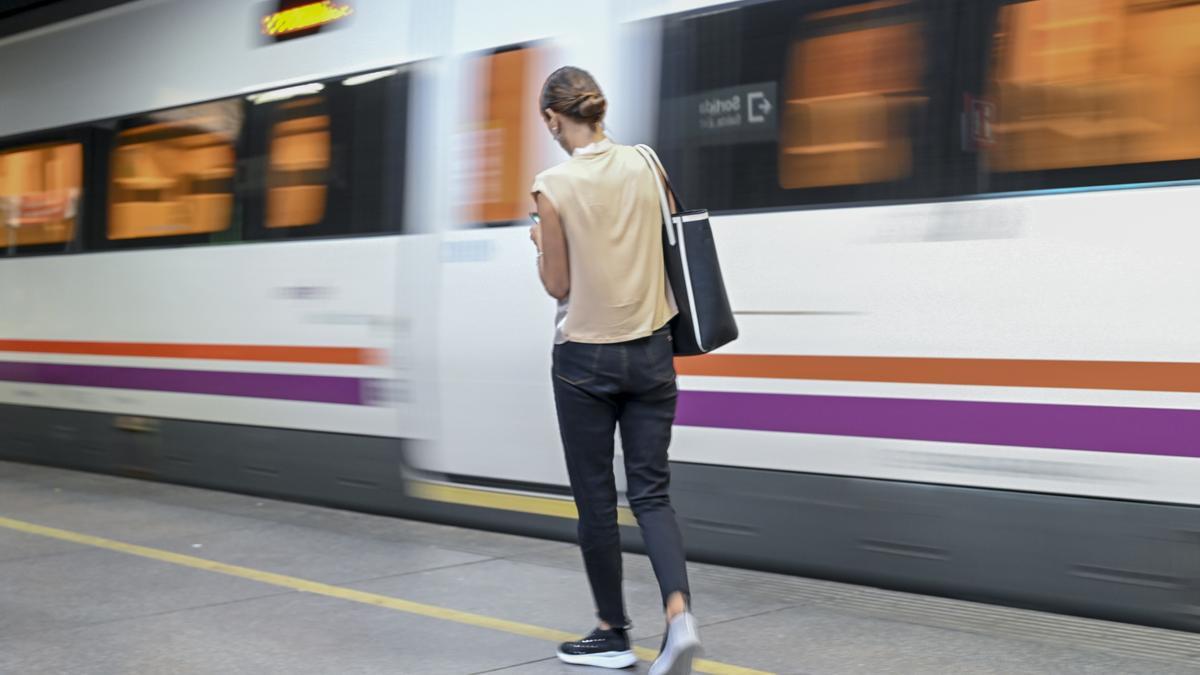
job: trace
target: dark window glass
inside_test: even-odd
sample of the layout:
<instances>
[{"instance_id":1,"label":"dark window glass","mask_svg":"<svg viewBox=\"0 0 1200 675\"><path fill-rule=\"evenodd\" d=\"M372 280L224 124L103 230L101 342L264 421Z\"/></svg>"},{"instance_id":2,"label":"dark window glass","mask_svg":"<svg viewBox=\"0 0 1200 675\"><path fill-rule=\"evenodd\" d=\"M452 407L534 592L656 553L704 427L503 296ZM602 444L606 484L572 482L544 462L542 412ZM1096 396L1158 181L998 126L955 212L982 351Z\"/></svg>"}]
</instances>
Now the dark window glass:
<instances>
[{"instance_id":1,"label":"dark window glass","mask_svg":"<svg viewBox=\"0 0 1200 675\"><path fill-rule=\"evenodd\" d=\"M930 38L933 28L924 1L824 2L780 1L669 18L665 22L662 82L664 97L659 126L659 148L686 203L716 210L736 210L932 196L937 175L933 138Z\"/></svg>"},{"instance_id":2,"label":"dark window glass","mask_svg":"<svg viewBox=\"0 0 1200 675\"><path fill-rule=\"evenodd\" d=\"M377 233L402 230L407 91L407 76L401 69L389 69L316 83L300 85L248 96L252 134L247 153L247 238L276 239Z\"/></svg>"}]
</instances>

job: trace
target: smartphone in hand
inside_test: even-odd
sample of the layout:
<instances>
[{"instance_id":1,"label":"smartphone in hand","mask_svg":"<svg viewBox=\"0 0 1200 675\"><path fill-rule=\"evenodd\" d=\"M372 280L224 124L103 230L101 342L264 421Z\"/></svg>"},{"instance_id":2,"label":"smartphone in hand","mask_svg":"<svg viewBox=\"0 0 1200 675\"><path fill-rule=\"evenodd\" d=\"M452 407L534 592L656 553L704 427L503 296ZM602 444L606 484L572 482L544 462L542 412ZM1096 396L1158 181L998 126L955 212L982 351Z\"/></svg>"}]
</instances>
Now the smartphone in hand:
<instances>
[{"instance_id":1,"label":"smartphone in hand","mask_svg":"<svg viewBox=\"0 0 1200 675\"><path fill-rule=\"evenodd\" d=\"M530 212L529 215L533 225L530 229L530 238L538 252L539 259L541 255L540 228L540 216L535 212Z\"/></svg>"}]
</instances>

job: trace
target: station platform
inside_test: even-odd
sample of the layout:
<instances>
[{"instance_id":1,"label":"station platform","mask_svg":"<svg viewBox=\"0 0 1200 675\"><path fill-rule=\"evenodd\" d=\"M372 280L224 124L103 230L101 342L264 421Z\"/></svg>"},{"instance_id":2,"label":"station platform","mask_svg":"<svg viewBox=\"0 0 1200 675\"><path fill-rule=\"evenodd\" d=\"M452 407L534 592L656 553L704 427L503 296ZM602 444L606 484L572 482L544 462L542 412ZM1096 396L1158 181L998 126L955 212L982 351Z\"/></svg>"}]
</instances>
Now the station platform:
<instances>
[{"instance_id":1,"label":"station platform","mask_svg":"<svg viewBox=\"0 0 1200 675\"><path fill-rule=\"evenodd\" d=\"M555 643L591 630L591 602L578 552L574 545L123 478L0 462L0 673L598 673L604 670L562 665L554 657ZM1200 635L979 604L775 574L693 563L689 568L705 652L695 671L715 674L970 673L1200 673ZM654 576L644 556L626 554L626 591L641 663L627 672L646 672L660 642L662 625Z\"/></svg>"}]
</instances>

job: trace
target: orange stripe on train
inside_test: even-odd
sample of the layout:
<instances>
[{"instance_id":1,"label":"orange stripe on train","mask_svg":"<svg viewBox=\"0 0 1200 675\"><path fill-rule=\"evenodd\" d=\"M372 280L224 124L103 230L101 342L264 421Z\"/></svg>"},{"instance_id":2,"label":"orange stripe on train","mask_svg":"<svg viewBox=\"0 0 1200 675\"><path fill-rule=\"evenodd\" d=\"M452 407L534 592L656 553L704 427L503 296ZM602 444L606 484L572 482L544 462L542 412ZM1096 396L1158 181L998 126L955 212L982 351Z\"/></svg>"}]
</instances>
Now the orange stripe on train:
<instances>
[{"instance_id":1,"label":"orange stripe on train","mask_svg":"<svg viewBox=\"0 0 1200 675\"><path fill-rule=\"evenodd\" d=\"M1007 359L772 355L711 354L703 356L676 359L676 368L679 375L760 378L1028 387L1186 392L1200 392L1200 363L1170 362L1096 361Z\"/></svg>"},{"instance_id":2,"label":"orange stripe on train","mask_svg":"<svg viewBox=\"0 0 1200 675\"><path fill-rule=\"evenodd\" d=\"M113 342L45 340L0 340L0 351L14 352L168 358L279 362L366 365L382 363L383 357L378 350L353 347L252 345L165 343Z\"/></svg>"}]
</instances>

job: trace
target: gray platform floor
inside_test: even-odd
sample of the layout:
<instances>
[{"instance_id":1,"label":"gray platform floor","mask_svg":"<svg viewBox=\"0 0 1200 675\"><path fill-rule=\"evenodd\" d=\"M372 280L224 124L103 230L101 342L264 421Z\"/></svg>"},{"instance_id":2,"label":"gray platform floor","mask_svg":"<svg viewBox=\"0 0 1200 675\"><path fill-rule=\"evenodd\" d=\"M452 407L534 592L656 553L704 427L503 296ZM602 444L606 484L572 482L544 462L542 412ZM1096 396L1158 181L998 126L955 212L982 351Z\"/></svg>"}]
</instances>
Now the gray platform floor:
<instances>
[{"instance_id":1,"label":"gray platform floor","mask_svg":"<svg viewBox=\"0 0 1200 675\"><path fill-rule=\"evenodd\" d=\"M561 665L552 657L556 636L591 629L591 603L577 550L569 544L348 512L171 485L0 462L0 673L583 673L595 670ZM1200 673L1200 635L1010 609L794 577L695 564L690 570L707 658L703 669L713 673ZM645 557L626 555L627 596L643 658L659 645L661 626L654 578Z\"/></svg>"}]
</instances>

